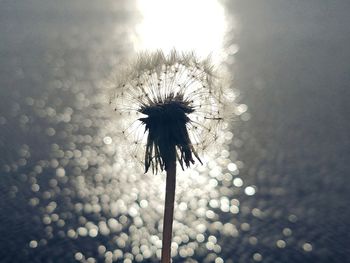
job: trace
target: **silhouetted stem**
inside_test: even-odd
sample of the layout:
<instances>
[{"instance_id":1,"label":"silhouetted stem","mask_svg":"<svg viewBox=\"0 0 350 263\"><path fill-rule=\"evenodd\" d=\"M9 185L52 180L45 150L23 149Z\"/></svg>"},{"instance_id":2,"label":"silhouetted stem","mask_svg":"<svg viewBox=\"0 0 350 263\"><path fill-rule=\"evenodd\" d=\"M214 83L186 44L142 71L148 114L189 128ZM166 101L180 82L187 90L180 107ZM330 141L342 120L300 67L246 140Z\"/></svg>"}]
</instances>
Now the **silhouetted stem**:
<instances>
[{"instance_id":1,"label":"silhouetted stem","mask_svg":"<svg viewBox=\"0 0 350 263\"><path fill-rule=\"evenodd\" d=\"M174 202L175 198L176 176L176 160L173 161L169 162L166 168L166 186L165 205L164 212L163 229L162 252L161 263L171 263L171 250L172 230L173 220Z\"/></svg>"}]
</instances>

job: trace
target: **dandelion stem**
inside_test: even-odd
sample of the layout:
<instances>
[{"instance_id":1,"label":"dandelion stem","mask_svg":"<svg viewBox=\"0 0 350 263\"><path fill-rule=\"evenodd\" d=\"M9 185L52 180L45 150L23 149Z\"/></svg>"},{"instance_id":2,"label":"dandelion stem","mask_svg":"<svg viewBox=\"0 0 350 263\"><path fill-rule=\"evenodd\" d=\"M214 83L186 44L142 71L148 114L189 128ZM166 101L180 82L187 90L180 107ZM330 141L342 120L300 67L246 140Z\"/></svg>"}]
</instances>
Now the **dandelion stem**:
<instances>
[{"instance_id":1,"label":"dandelion stem","mask_svg":"<svg viewBox=\"0 0 350 263\"><path fill-rule=\"evenodd\" d=\"M163 229L162 252L161 263L171 263L171 251L172 229L173 222L174 202L175 198L176 176L176 158L172 158L173 160L169 162L166 166L166 188L165 205L164 212ZM172 153L176 156L175 146Z\"/></svg>"}]
</instances>

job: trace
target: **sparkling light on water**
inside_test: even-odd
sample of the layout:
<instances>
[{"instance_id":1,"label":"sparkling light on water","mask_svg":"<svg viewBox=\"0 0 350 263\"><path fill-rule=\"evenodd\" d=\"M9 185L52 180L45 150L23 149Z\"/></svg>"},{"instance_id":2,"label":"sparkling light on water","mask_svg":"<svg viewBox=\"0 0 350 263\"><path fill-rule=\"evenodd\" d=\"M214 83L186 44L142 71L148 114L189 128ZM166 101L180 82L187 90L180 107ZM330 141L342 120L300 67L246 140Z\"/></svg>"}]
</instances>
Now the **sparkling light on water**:
<instances>
[{"instance_id":1,"label":"sparkling light on water","mask_svg":"<svg viewBox=\"0 0 350 263\"><path fill-rule=\"evenodd\" d=\"M11 70L14 80L9 81L8 100L3 101L5 110L0 113L0 127L5 139L0 141L4 156L0 161L3 183L2 190L6 211L10 220L3 220L3 229L10 229L9 248L13 239L26 244L17 250L24 255L39 260L43 257L54 259L60 258L65 262L157 262L160 257L165 178L164 174L144 174L142 165L130 156L131 149L120 143L124 138L116 131L119 119L108 107L108 90L104 84L107 75L101 65L109 64L108 70L115 70L130 45L120 43L120 53L115 56L114 43L105 38L110 31L91 36L88 30L79 32L74 29L66 40L55 39L53 47L42 54L39 65L35 68L24 64L21 58L13 59ZM209 155L203 159L204 164L178 174L175 209L172 254L176 262L272 262L270 254L292 250L309 255L318 249L317 245L300 235L296 230L300 221L300 211L277 210L265 204L273 193L283 193L281 189L271 186L261 189L254 178L267 176L261 171L264 163L254 166L241 160L240 150L244 146L244 137L237 128L241 122L250 119L248 106L240 100L240 92L229 84L231 101L234 107L233 123L227 122L222 131L223 135ZM139 35L137 49L154 49L161 48L168 51L174 47L181 50L196 49L200 55L226 53L226 57L235 55L240 48L232 42L227 49L223 48L223 38L228 29L223 7L215 1L176 1L165 8L167 1L138 1L138 8L143 17L136 30ZM121 30L116 38L123 42L126 32ZM223 54L214 57L222 62ZM278 226L271 225L275 220L279 222Z\"/></svg>"}]
</instances>

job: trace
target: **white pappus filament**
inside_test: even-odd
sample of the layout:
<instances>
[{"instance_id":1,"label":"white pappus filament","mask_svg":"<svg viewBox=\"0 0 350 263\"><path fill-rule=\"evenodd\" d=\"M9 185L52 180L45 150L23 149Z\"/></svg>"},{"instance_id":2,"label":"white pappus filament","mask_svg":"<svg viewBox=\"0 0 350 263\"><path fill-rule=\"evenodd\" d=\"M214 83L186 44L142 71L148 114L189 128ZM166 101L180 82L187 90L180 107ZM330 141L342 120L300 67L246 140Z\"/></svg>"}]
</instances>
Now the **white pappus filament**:
<instances>
[{"instance_id":1,"label":"white pappus filament","mask_svg":"<svg viewBox=\"0 0 350 263\"><path fill-rule=\"evenodd\" d=\"M200 60L192 53L180 54L173 50L167 57L160 51L153 53L141 53L136 62L118 76L114 84L110 98L110 103L117 115L119 115L117 127L133 149L138 149L132 154L138 159L143 159L146 173L150 167L155 171L166 168L167 158L167 147L175 147L177 159L182 167L188 166L196 160L201 161L200 157L207 148L217 140L225 111L226 103L223 89L209 59Z\"/></svg>"}]
</instances>

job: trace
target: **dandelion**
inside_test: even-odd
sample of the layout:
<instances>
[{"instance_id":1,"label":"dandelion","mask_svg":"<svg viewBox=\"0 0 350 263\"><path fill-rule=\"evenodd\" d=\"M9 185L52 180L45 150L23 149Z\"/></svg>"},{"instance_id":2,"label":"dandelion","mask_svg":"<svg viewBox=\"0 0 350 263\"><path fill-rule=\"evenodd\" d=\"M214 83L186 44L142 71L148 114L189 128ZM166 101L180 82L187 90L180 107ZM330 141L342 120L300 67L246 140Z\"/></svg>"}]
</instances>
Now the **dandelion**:
<instances>
[{"instance_id":1,"label":"dandelion","mask_svg":"<svg viewBox=\"0 0 350 263\"><path fill-rule=\"evenodd\" d=\"M161 51L153 53L142 53L131 67L118 78L109 102L117 114L121 115L119 126L123 135L135 148L143 148L143 160L145 173L151 169L154 173L165 170L167 174L166 185L166 193L163 232L162 262L170 262L170 250L176 178L176 161L183 169L196 162L202 163L201 156L208 146L217 140L220 125L223 121L224 103L223 89L218 84L217 77L209 59L199 60L193 53L179 54L174 50L166 57Z\"/></svg>"}]
</instances>

